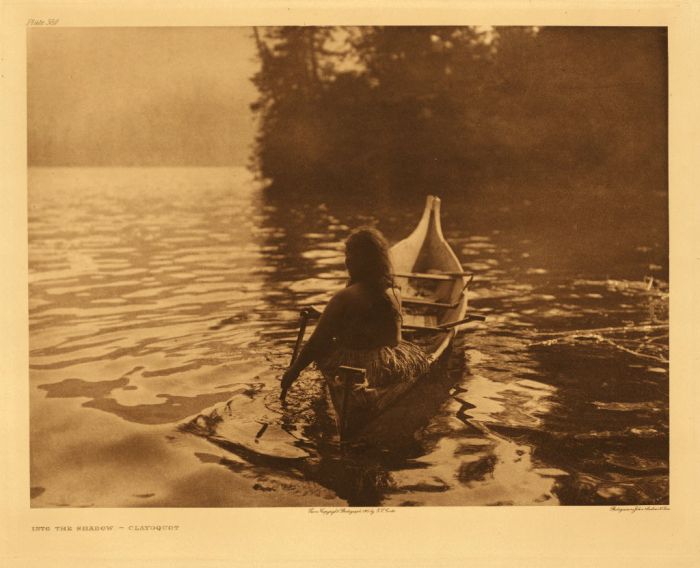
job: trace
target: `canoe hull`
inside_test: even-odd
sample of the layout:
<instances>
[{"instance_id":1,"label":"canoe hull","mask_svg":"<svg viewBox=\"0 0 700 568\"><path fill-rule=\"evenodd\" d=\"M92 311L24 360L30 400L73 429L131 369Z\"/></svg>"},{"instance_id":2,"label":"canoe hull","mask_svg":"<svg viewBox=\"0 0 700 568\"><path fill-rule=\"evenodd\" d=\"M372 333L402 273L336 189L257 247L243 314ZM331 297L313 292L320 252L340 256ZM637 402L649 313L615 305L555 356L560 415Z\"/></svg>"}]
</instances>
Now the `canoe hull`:
<instances>
[{"instance_id":1,"label":"canoe hull","mask_svg":"<svg viewBox=\"0 0 700 568\"><path fill-rule=\"evenodd\" d=\"M402 300L409 299L401 305L404 329L408 339L420 345L428 353L431 364L430 370L425 374L412 377L407 381L380 388L369 388L360 373L349 371L341 372L336 376L324 375L335 414L341 439L355 438L369 431L374 423L418 382L426 380L440 370L448 357L457 332L456 328L444 329L440 327L464 319L467 309L467 298L466 291L469 280L462 273L462 267L454 252L444 238L441 226L439 197L428 196L421 219L411 234L391 247L390 254L398 285L401 289ZM440 275L449 274L449 278Z\"/></svg>"},{"instance_id":2,"label":"canoe hull","mask_svg":"<svg viewBox=\"0 0 700 568\"><path fill-rule=\"evenodd\" d=\"M324 374L327 388L335 414L336 423L341 439L356 439L362 434L367 434L388 410L419 382L428 381L438 373L442 371L446 362L449 357L455 333L451 330L446 336L439 353L431 362L430 368L426 373L414 375L405 381L381 388L368 388L358 379L345 375L341 372L334 376Z\"/></svg>"}]
</instances>

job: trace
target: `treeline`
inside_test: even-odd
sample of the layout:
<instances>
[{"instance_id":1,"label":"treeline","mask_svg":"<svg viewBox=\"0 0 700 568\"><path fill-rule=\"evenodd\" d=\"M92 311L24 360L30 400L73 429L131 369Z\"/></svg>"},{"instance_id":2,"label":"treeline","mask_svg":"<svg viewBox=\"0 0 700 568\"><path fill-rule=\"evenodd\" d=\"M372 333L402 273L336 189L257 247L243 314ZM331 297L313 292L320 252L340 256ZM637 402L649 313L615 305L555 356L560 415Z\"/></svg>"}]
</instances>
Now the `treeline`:
<instances>
[{"instance_id":1,"label":"treeline","mask_svg":"<svg viewBox=\"0 0 700 568\"><path fill-rule=\"evenodd\" d=\"M254 29L261 66L253 80L261 95L253 106L260 119L253 166L275 191L298 192L338 191L395 193L464 190L481 180L504 180L506 186L557 186L576 179L592 185L639 191L640 185L665 191L667 160L667 69L665 29L655 28L394 27L280 27Z\"/></svg>"}]
</instances>

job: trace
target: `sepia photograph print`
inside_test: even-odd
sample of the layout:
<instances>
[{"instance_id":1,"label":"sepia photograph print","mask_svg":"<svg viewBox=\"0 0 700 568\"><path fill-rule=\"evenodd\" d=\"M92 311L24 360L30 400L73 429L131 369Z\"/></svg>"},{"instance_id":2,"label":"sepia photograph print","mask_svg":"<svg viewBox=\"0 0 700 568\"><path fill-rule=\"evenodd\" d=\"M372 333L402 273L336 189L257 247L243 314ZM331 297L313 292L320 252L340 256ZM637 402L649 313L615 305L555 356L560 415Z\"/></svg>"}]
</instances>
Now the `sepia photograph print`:
<instances>
[{"instance_id":1,"label":"sepia photograph print","mask_svg":"<svg viewBox=\"0 0 700 568\"><path fill-rule=\"evenodd\" d=\"M357 566L594 568L612 566L693 568L698 565L698 343L700 256L697 179L700 4L691 0L379 0L158 1L9 0L0 6L0 165L3 185L0 294L3 308L0 415L0 565L15 568L344 567Z\"/></svg>"},{"instance_id":2,"label":"sepia photograph print","mask_svg":"<svg viewBox=\"0 0 700 568\"><path fill-rule=\"evenodd\" d=\"M506 506L665 506L669 504L669 243L668 28L661 26L387 25L72 27L46 24L27 27L27 183L30 508L152 508Z\"/></svg>"},{"instance_id":3,"label":"sepia photograph print","mask_svg":"<svg viewBox=\"0 0 700 568\"><path fill-rule=\"evenodd\" d=\"M30 507L376 507L500 505L665 505L669 503L669 342L668 79L666 27L440 26L89 27L35 26L27 29L30 454Z\"/></svg>"}]
</instances>

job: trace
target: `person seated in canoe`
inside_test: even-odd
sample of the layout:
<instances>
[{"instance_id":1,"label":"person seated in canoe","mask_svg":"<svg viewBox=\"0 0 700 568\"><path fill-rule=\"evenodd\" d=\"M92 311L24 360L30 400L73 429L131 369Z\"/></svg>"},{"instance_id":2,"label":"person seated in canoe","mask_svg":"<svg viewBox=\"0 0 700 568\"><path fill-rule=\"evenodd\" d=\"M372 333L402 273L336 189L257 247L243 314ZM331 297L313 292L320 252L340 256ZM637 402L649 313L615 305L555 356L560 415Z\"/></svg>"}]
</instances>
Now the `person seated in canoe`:
<instances>
[{"instance_id":1,"label":"person seated in canoe","mask_svg":"<svg viewBox=\"0 0 700 568\"><path fill-rule=\"evenodd\" d=\"M346 241L346 255L345 262L349 275L348 286L335 294L327 305L313 333L297 358L282 377L280 398L284 401L288 390L301 372L313 361L324 373L332 375L339 365L344 365L366 369L366 379L370 387L380 387L407 380L429 370L429 361L426 353L417 346L401 339L401 303L398 289L394 284L387 243L382 234L373 228L362 228L353 232Z\"/></svg>"}]
</instances>

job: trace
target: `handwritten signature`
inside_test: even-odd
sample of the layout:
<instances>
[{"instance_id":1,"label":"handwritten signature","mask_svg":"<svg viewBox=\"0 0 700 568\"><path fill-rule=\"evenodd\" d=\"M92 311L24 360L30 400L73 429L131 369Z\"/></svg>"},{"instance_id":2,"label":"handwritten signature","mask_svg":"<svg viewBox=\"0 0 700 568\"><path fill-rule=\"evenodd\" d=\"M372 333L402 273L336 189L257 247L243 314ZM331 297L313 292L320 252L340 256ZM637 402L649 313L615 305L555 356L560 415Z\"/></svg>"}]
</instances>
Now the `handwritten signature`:
<instances>
[{"instance_id":1,"label":"handwritten signature","mask_svg":"<svg viewBox=\"0 0 700 568\"><path fill-rule=\"evenodd\" d=\"M633 506L611 506L610 509L611 511L620 512L625 512L634 513L640 511L653 511L670 510L670 507L667 505L646 505L640 506L637 505Z\"/></svg>"},{"instance_id":2,"label":"handwritten signature","mask_svg":"<svg viewBox=\"0 0 700 568\"><path fill-rule=\"evenodd\" d=\"M349 508L345 507L337 508L324 508L312 507L308 509L308 514L320 514L326 516L343 515L341 514L355 515L362 514L366 515L383 514L393 513L396 511L392 508L388 507L360 508Z\"/></svg>"}]
</instances>

